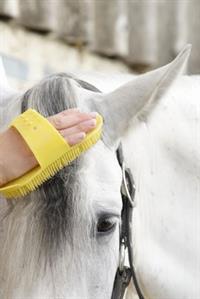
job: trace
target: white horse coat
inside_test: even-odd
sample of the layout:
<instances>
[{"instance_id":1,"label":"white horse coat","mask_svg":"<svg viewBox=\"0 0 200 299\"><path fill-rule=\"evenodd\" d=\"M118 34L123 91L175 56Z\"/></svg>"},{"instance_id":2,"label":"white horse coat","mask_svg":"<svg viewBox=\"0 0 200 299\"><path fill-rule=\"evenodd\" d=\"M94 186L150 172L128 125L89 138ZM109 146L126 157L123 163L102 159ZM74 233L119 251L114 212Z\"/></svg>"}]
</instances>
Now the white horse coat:
<instances>
[{"instance_id":1,"label":"white horse coat","mask_svg":"<svg viewBox=\"0 0 200 299\"><path fill-rule=\"evenodd\" d=\"M200 199L199 195L200 163L200 77L178 77L188 57L188 47L177 58L174 62L160 69L134 79L111 93L106 91L112 89L109 83L103 84L106 94L99 95L83 90L74 85L78 97L85 100L89 107L94 107L104 116L105 122L104 134L105 141L112 151L116 148L119 139L122 139L127 165L131 168L136 186L136 197L137 205L134 211L133 221L134 254L137 277L141 288L147 299L200 299L200 254ZM98 155L103 154L99 166L99 179L102 174L109 183L101 186L100 179L97 186L91 176L87 183L86 188L98 197L98 204L102 202L103 207L105 194L112 194L112 183L110 177L118 173L114 180L116 186L120 187L120 170L110 152L104 156L105 152L96 145L86 156L88 168L92 155L98 159ZM20 103L14 101L5 106L5 101L1 108L1 126L3 130L14 116L20 113ZM113 277L103 282L104 286L110 284L109 288L103 293L93 293L93 297L98 299L109 298L111 294ZM35 293L29 297L37 299L42 295L49 299L52 293L48 292L49 276L41 283L47 285L40 294L35 285ZM6 279L1 272L1 258L0 261L0 292ZM66 293L64 299L79 298L81 293L74 291L71 297ZM108 246L118 255L118 247L111 242ZM113 203L115 192L112 196L106 198L108 205ZM121 206L120 196L116 195L118 210ZM104 162L107 166L108 175L105 174ZM17 290L16 294L24 295L23 290L20 294ZM14 295L11 299L19 299ZM118 264L115 260L114 267ZM58 286L62 289L62 283ZM26 288L22 284L20 288ZM96 169L91 170L96 173ZM101 275L101 266L99 270Z\"/></svg>"}]
</instances>

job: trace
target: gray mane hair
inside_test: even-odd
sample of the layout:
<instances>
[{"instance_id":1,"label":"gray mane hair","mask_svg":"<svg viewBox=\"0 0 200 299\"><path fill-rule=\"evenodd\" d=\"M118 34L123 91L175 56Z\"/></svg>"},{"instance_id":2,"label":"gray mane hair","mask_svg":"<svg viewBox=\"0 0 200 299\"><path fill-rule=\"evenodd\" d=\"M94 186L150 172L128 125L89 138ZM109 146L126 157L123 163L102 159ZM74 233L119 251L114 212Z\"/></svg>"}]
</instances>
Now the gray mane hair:
<instances>
[{"instance_id":1,"label":"gray mane hair","mask_svg":"<svg viewBox=\"0 0 200 299\"><path fill-rule=\"evenodd\" d=\"M93 218L92 213L85 208L90 209L85 202L86 194L81 190L80 177L83 182L83 176L81 175L83 158L80 157L43 184L35 191L20 200L16 199L9 203L9 208L4 216L4 221L8 220L9 226L7 229L9 235L1 251L2 269L5 269L4 274L12 277L12 273L5 273L6 269L12 269L12 266L3 265L5 256L9 253L5 252L9 246L9 242L15 243L11 245L14 251L16 247L22 248L13 253L17 261L21 263L16 269L20 269L26 265L33 268L26 283L36 280L39 273L44 273L46 267L51 267L53 274L53 269L56 265L57 257L61 261L67 246L67 252L73 255L73 246L87 246L89 238L91 237ZM33 108L46 117L77 106L75 95L73 91L72 78L83 88L98 92L100 91L90 84L63 73L48 76L24 94L21 99L22 103L22 110ZM85 244L78 244L79 240L74 240L74 230L81 231L84 224ZM9 293L9 284L12 285L14 280L17 285L17 276L20 277L20 273L15 273L15 277L8 282L8 288L7 292ZM20 230L22 239L19 241L16 237L17 230ZM66 257L63 263L67 264Z\"/></svg>"},{"instance_id":2,"label":"gray mane hair","mask_svg":"<svg viewBox=\"0 0 200 299\"><path fill-rule=\"evenodd\" d=\"M38 198L40 207L40 220L42 231L42 239L43 245L41 248L46 248L46 252L55 254L59 248L62 248L62 241L69 239L71 245L73 246L73 218L78 216L76 213L77 207L75 206L77 201L77 196L80 192L79 176L78 173L81 167L81 158L78 158L45 183L35 192L26 199L28 201L32 198ZM46 117L60 112L66 109L77 107L77 103L71 82L71 79L75 80L81 87L96 92L100 92L96 87L84 81L77 79L74 75L63 73L59 73L47 77L35 86L26 92L22 98L23 108L33 108ZM80 200L78 200L78 204L80 205Z\"/></svg>"}]
</instances>

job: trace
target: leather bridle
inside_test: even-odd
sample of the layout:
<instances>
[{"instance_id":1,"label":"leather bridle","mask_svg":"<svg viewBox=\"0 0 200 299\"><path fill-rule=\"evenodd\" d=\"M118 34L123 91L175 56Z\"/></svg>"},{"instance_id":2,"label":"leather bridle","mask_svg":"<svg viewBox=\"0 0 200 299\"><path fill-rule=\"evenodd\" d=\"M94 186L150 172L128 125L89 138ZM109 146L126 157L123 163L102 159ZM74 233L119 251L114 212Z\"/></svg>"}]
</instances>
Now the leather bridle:
<instances>
[{"instance_id":1,"label":"leather bridle","mask_svg":"<svg viewBox=\"0 0 200 299\"><path fill-rule=\"evenodd\" d=\"M114 282L112 295L111 299L122 299L129 284L132 277L133 284L138 295L139 299L144 299L144 297L138 283L135 270L133 258L132 230L132 218L133 210L135 206L135 186L132 174L129 168L126 168L123 155L122 146L121 143L116 152L118 161L120 166L122 170L122 182L121 189L122 205L120 234L119 255L119 263ZM129 267L125 266L125 259L126 251L128 254Z\"/></svg>"}]
</instances>

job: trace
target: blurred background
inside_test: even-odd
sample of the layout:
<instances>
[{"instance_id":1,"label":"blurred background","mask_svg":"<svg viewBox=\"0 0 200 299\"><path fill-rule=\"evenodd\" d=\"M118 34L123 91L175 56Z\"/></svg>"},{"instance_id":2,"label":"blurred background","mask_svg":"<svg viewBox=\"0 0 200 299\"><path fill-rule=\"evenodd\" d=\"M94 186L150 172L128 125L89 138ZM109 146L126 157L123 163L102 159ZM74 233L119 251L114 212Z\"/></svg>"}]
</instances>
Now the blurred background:
<instances>
[{"instance_id":1,"label":"blurred background","mask_svg":"<svg viewBox=\"0 0 200 299\"><path fill-rule=\"evenodd\" d=\"M200 73L200 61L199 57L200 47L200 0L194 0L0 0L0 53L10 81L16 86L26 86L32 84L46 75L60 71L72 72L76 71L112 73L123 72L141 73L167 63L174 58L186 43L192 43L193 48L188 70L190 74Z\"/></svg>"}]
</instances>

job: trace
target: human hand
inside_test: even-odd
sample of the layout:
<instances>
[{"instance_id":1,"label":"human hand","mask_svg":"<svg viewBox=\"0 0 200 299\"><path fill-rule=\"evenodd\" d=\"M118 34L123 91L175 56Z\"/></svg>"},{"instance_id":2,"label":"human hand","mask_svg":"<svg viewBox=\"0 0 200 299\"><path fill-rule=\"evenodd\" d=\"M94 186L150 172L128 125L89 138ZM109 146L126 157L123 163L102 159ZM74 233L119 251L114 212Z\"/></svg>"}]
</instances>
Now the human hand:
<instances>
[{"instance_id":1,"label":"human hand","mask_svg":"<svg viewBox=\"0 0 200 299\"><path fill-rule=\"evenodd\" d=\"M80 142L82 140L83 140L87 133L91 130L95 128L96 124L96 118L97 114L96 112L86 113L81 113L78 109L74 108L76 109L69 109L52 116L47 118L48 120L58 131L70 145L73 145Z\"/></svg>"},{"instance_id":2,"label":"human hand","mask_svg":"<svg viewBox=\"0 0 200 299\"><path fill-rule=\"evenodd\" d=\"M38 163L33 154L27 145L24 140L15 128L11 127L0 135L0 186L5 184L10 181L22 175L38 165ZM74 145L78 143L83 140L87 133L91 130L95 128L96 124L96 112L88 113L83 113L76 109L69 109L47 118L49 122L53 125L69 144L70 145Z\"/></svg>"}]
</instances>

